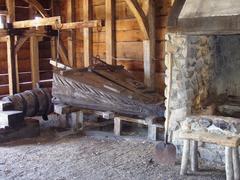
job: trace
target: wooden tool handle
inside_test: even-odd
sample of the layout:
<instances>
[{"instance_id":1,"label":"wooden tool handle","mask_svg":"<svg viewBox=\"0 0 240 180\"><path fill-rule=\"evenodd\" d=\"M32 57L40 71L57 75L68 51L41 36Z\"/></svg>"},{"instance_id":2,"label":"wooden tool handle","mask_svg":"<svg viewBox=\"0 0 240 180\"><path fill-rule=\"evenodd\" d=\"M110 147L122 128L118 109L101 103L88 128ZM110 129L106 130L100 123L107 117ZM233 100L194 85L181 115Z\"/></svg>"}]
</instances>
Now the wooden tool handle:
<instances>
[{"instance_id":1,"label":"wooden tool handle","mask_svg":"<svg viewBox=\"0 0 240 180\"><path fill-rule=\"evenodd\" d=\"M170 53L167 54L167 58L169 65L168 64L169 68L168 66L169 71L168 76L168 83L167 88L168 86L167 97L166 110L166 114L165 129L165 135L164 137L166 145L168 142L168 132L169 128L170 114L170 101L171 97L172 85L172 54Z\"/></svg>"}]
</instances>

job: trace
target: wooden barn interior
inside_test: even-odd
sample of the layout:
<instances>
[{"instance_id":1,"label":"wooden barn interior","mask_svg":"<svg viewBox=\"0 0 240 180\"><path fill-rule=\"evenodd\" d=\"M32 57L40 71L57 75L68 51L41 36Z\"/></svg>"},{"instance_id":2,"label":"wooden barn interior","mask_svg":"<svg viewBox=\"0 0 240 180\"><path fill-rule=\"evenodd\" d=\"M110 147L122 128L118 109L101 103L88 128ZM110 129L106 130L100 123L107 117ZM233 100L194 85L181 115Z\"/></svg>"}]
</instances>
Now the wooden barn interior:
<instances>
[{"instance_id":1,"label":"wooden barn interior","mask_svg":"<svg viewBox=\"0 0 240 180\"><path fill-rule=\"evenodd\" d=\"M217 179L240 180L239 156L240 134L240 85L238 67L240 68L240 35L240 3L236 0L225 1L219 0L0 0L0 149L0 179L144 179Z\"/></svg>"}]
</instances>

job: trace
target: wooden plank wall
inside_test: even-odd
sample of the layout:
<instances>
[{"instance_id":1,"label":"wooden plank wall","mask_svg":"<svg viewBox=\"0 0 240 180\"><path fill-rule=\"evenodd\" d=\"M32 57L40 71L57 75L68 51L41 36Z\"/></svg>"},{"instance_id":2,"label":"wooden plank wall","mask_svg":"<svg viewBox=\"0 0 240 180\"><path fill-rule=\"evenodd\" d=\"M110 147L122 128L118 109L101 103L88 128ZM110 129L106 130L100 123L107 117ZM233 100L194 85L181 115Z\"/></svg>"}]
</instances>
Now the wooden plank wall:
<instances>
[{"instance_id":1,"label":"wooden plank wall","mask_svg":"<svg viewBox=\"0 0 240 180\"><path fill-rule=\"evenodd\" d=\"M140 80L143 81L143 43L142 45L143 36L135 19L124 1L125 0L116 0L116 42L117 64L122 64ZM166 30L167 17L171 1L172 0L156 0L156 23L157 35L156 50L157 54L156 59L156 74L157 80L156 84L161 94L164 90L164 72L165 68L164 63L164 37ZM30 59L29 42L26 42L19 52L18 55L18 60L20 83L20 89L23 91L32 87L31 80L31 68ZM52 78L52 67L48 64L50 56L51 58L50 44L49 40L47 40L39 43L40 58L40 77L41 81L47 80ZM0 43L0 97L4 95L8 94L7 65L6 43ZM97 29L93 29L93 54L95 57L98 53L101 58L105 59L105 29L104 27L100 33ZM77 67L83 67L83 30L77 30L76 35L76 43L75 41ZM105 19L105 0L92 0L93 19ZM76 21L83 21L83 0L75 0L75 5ZM60 1L60 13L63 22L67 22L67 1ZM21 20L28 19L25 14L29 14L28 9L22 9L16 8L16 14L17 20ZM61 33L61 37L64 43L67 50L68 37L68 33ZM26 6L28 5L19 0L15 2L20 6ZM146 0L139 0L140 4L145 7ZM46 87L51 85L48 81L43 83ZM48 8L49 2L48 4L44 7Z\"/></svg>"},{"instance_id":2,"label":"wooden plank wall","mask_svg":"<svg viewBox=\"0 0 240 180\"><path fill-rule=\"evenodd\" d=\"M29 40L28 40L19 51L18 56L19 77L20 87L20 91L24 91L30 89L32 89L31 71L30 52L30 44ZM49 59L51 56L50 47L50 43L48 39L47 41L43 41L39 43L40 52L39 50L40 57L40 84L44 87L50 87L52 83L48 80L52 79L52 68L50 64L49 66ZM7 51L6 47L7 47L6 43L2 42L0 44L0 97L2 97L9 94L8 85L8 80L7 55ZM27 4L20 0L16 0L16 6L18 6L16 9L16 20L24 20L28 19L29 9L25 8L20 8L20 6L28 7L28 4ZM5 7L5 1L1 1L3 2L0 2L0 9L4 9ZM48 8L47 5L46 8Z\"/></svg>"},{"instance_id":3,"label":"wooden plank wall","mask_svg":"<svg viewBox=\"0 0 240 180\"><path fill-rule=\"evenodd\" d=\"M143 81L143 35L139 28L137 22L124 0L116 0L116 42L117 40L116 48L116 52L117 64L123 65L130 71L139 79ZM163 93L164 87L164 68L165 70L164 61L164 48L167 17L171 2L170 0L156 0L156 27L157 31L156 54L156 76L157 81L156 85L160 93ZM101 32L98 32L97 29L93 29L93 56L100 55L101 59L106 59L105 40L105 28L103 28ZM83 31L78 29L77 34L76 45L76 49L77 67L83 67ZM93 19L105 19L105 0L92 0ZM76 21L83 21L83 0L76 0L75 4ZM61 6L61 13L62 21L66 23L67 13L67 3L64 1L62 1ZM62 33L61 37L64 43L67 49L67 33ZM144 9L146 5L147 0L138 0Z\"/></svg>"}]
</instances>

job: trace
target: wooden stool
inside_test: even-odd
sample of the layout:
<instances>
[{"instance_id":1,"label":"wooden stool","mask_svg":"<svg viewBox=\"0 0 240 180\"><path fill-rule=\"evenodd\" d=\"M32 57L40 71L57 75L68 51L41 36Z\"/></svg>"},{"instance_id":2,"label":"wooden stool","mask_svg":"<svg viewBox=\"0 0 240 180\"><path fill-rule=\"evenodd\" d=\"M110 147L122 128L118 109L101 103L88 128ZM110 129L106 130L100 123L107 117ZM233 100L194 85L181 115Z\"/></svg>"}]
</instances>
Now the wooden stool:
<instances>
[{"instance_id":1,"label":"wooden stool","mask_svg":"<svg viewBox=\"0 0 240 180\"><path fill-rule=\"evenodd\" d=\"M132 123L136 123L148 126L148 139L155 141L157 140L157 128L164 128L163 125L154 123L154 119L155 118L151 117L144 119L146 120L142 119L131 118L127 117L119 116L114 118L114 134L118 136L122 135L121 134L122 125L122 121L130 122Z\"/></svg>"},{"instance_id":2,"label":"wooden stool","mask_svg":"<svg viewBox=\"0 0 240 180\"><path fill-rule=\"evenodd\" d=\"M240 137L238 136L231 136L221 135L213 133L198 131L182 131L176 134L175 133L175 137L179 139L183 139L184 143L183 148L182 160L181 165L181 170L180 175L185 175L186 174L189 161L189 157L190 157L191 163L191 170L195 173L198 169L198 158L197 154L198 150L198 142L203 142L215 144L220 145L225 147L225 161L226 179L229 180L240 180L239 158L239 152L238 148L240 144Z\"/></svg>"}]
</instances>

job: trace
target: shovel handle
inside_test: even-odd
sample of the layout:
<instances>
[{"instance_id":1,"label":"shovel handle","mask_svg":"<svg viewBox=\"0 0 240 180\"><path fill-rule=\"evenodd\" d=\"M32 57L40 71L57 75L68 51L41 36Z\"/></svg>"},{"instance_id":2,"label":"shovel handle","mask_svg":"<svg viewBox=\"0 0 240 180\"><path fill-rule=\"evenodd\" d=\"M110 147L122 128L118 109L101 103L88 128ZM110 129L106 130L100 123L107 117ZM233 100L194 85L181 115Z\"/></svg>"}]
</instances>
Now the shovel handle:
<instances>
[{"instance_id":1,"label":"shovel handle","mask_svg":"<svg viewBox=\"0 0 240 180\"><path fill-rule=\"evenodd\" d=\"M165 129L164 139L166 144L168 143L168 133L169 129L170 113L170 101L171 97L172 85L172 62L173 64L172 59L172 55L171 53L167 53L167 55L166 55L169 65L168 83L167 99L166 114Z\"/></svg>"}]
</instances>

